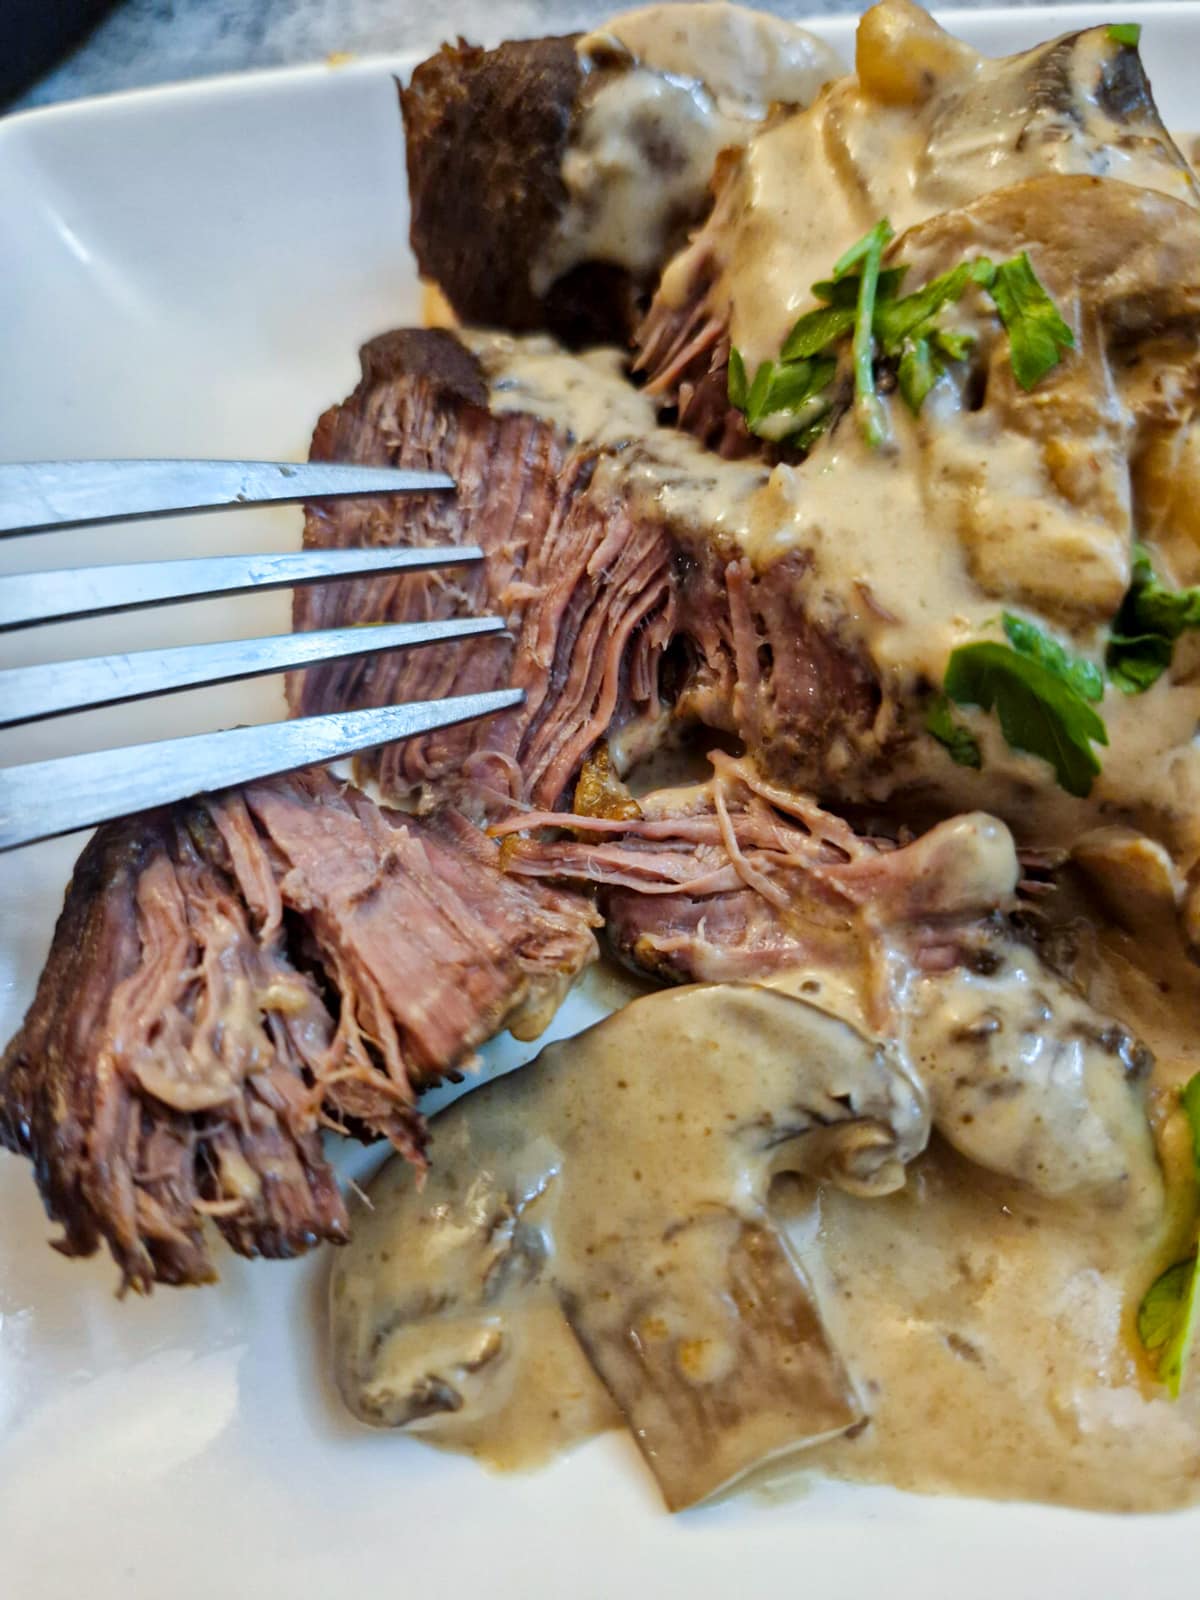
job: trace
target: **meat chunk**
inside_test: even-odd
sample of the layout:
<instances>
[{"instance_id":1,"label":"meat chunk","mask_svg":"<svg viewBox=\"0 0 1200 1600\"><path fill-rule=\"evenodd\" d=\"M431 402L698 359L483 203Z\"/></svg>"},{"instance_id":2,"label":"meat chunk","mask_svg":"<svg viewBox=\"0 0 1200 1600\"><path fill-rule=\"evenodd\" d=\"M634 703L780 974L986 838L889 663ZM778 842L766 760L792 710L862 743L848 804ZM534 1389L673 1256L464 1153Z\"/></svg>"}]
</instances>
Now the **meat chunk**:
<instances>
[{"instance_id":1,"label":"meat chunk","mask_svg":"<svg viewBox=\"0 0 1200 1600\"><path fill-rule=\"evenodd\" d=\"M561 169L582 76L573 36L504 43L493 51L462 43L447 46L418 66L400 96L406 138L412 245L422 275L438 283L461 320L523 331L548 326L577 344L622 336L632 323L634 290L628 274L616 267L588 263L538 295L531 281L530 259L547 241L568 200Z\"/></svg>"},{"instance_id":2,"label":"meat chunk","mask_svg":"<svg viewBox=\"0 0 1200 1600\"><path fill-rule=\"evenodd\" d=\"M488 559L474 569L314 587L296 592L297 629L490 613L505 617L509 632L470 643L313 668L292 684L293 710L308 713L467 693L508 683L526 690L525 706L497 718L408 741L369 758L364 768L388 793L411 798L459 772L486 779L504 795L551 807L563 798L588 750L609 730L661 721L658 663L676 624L671 544L660 526L634 516L624 498L593 482L597 457L542 421L520 413L491 414L481 373L471 354L448 333L411 331L386 335L363 350L363 381L347 402L323 416L313 443L313 458L436 467L454 476L458 494L423 502L363 501L310 509L304 538L309 546L479 544Z\"/></svg>"},{"instance_id":3,"label":"meat chunk","mask_svg":"<svg viewBox=\"0 0 1200 1600\"><path fill-rule=\"evenodd\" d=\"M407 741L365 759L362 771L409 804L462 775L496 794L547 809L564 804L585 757L605 737L629 757L653 747L671 714L738 735L769 772L801 787L820 788L827 772L877 763L883 752L880 681L859 637L808 615L806 554L796 552L758 571L700 518L666 517L629 481L621 448L575 443L567 430L521 410L489 410L482 371L472 354L449 332L402 331L377 339L363 350L363 381L345 404L325 414L314 437L313 458L444 469L459 484L456 497L338 503L309 510L305 538L311 546L478 543L488 558L475 568L326 585L297 591L294 615L298 629L491 613L505 616L509 633L459 644L321 665L292 680L293 710L312 713L487 690L507 682L526 689L525 706L496 718ZM596 382L595 373L579 362L579 381ZM889 723L885 731L893 746L901 731Z\"/></svg>"},{"instance_id":4,"label":"meat chunk","mask_svg":"<svg viewBox=\"0 0 1200 1600\"><path fill-rule=\"evenodd\" d=\"M311 1076L328 1050L335 1026L315 984L288 959L273 879L240 801L230 799L221 820L235 843L236 857L227 850L211 813L199 808L126 819L98 830L77 864L34 1003L0 1065L0 1141L32 1159L47 1213L64 1228L57 1248L69 1256L92 1255L103 1239L121 1270L123 1288L205 1282L214 1276L202 1226L210 1214L242 1255L292 1256L322 1239L344 1240L348 1223L336 1182L321 1152Z\"/></svg>"},{"instance_id":5,"label":"meat chunk","mask_svg":"<svg viewBox=\"0 0 1200 1600\"><path fill-rule=\"evenodd\" d=\"M576 896L506 878L498 868L498 847L450 811L421 822L387 811L320 774L282 779L109 825L98 831L78 864L33 1005L0 1064L0 1141L32 1159L48 1213L63 1226L63 1253L86 1256L106 1241L129 1287L206 1281L214 1275L202 1228L209 1215L241 1255L287 1256L347 1235L346 1214L318 1137L322 1125L383 1136L413 1161L423 1161L424 1123L416 1108L416 1091L468 1060L474 1048L514 1018L537 1019L595 952L594 912Z\"/></svg>"},{"instance_id":6,"label":"meat chunk","mask_svg":"<svg viewBox=\"0 0 1200 1600\"><path fill-rule=\"evenodd\" d=\"M709 210L709 178L720 150L742 145L775 104L807 104L839 66L822 42L785 20L736 6L704 4L661 15L657 7L615 18L593 35L508 42L489 52L459 41L419 65L400 95L406 135L413 249L423 276L435 280L462 321L521 331L548 329L571 345L626 341L665 260Z\"/></svg>"}]
</instances>

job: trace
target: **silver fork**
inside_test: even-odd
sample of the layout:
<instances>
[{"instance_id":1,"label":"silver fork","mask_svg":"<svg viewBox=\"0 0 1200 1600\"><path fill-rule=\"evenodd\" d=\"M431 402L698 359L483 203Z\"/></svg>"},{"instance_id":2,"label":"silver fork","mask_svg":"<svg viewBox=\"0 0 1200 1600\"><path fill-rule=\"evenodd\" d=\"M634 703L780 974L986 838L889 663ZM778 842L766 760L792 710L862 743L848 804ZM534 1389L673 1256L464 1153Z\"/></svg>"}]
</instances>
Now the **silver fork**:
<instances>
[{"instance_id":1,"label":"silver fork","mask_svg":"<svg viewBox=\"0 0 1200 1600\"><path fill-rule=\"evenodd\" d=\"M212 790L349 755L394 740L443 728L521 704L523 692L508 689L454 698L314 716L36 762L0 770L0 852ZM100 523L260 504L454 490L454 481L444 474L342 464L191 461L68 462L0 464L0 536L8 537ZM155 650L0 670L0 727L183 689L242 679L367 653L415 647L502 631L501 618L480 617L335 629ZM347 549L193 558L17 574L0 578L0 630L237 592L478 562L484 555L476 546Z\"/></svg>"}]
</instances>

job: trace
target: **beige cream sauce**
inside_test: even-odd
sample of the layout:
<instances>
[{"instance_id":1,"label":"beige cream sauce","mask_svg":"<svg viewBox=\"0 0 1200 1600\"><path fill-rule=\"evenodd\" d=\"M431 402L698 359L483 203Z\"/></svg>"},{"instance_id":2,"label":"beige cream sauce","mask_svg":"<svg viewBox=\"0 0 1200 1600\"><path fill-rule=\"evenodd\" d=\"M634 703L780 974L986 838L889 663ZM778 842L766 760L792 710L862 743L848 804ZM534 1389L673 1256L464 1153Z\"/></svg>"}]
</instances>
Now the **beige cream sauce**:
<instances>
[{"instance_id":1,"label":"beige cream sauce","mask_svg":"<svg viewBox=\"0 0 1200 1600\"><path fill-rule=\"evenodd\" d=\"M780 1000L742 986L674 991L640 1000L577 1040L550 1047L534 1066L464 1099L434 1123L434 1173L420 1192L401 1161L385 1167L334 1271L332 1305L337 1378L350 1406L373 1423L408 1423L414 1391L432 1376L455 1387L461 1408L408 1424L435 1444L467 1451L495 1467L528 1466L621 1419L555 1307L558 1292L576 1295L575 1327L627 1416L657 1448L657 1470L670 1505L691 1504L778 1452L759 1480L788 1493L789 1474L819 1472L919 1489L1145 1511L1188 1503L1200 1496L1200 1383L1172 1404L1138 1363L1130 1319L1150 1276L1180 1249L1184 1217L1160 1210L1157 1173L1138 1152L1140 1111L1125 1121L1131 1183L1113 1185L1113 1151L1092 1140L1095 1169L1056 1174L1057 1196L983 1171L938 1142L898 1172L925 1140L925 1117L902 1054L876 1055L857 1029L790 995L845 1008L846 993L800 972L779 979ZM1154 984L1129 964L1130 942L1113 933L1089 977L1095 1002L1134 1023L1159 1052L1155 1108L1176 1202L1185 1199L1186 1140L1177 1117L1163 1118L1168 1088L1200 1067L1200 1047L1180 1042L1200 997L1197 974L1164 952ZM728 1218L782 1222L807 1278L771 1284L777 1315L753 1330L755 1360L747 1360L728 1240L711 1222ZM830 1091L855 1097L836 1143L766 1146L801 1106L831 1110ZM522 1230L552 1245L532 1276L506 1269ZM1018 984L1007 999L992 981L978 995L991 1016L1025 1004ZM1069 1126L1035 1136L1070 1144ZM642 1364L619 1359L634 1341ZM721 1404L702 1409L716 1386Z\"/></svg>"},{"instance_id":2,"label":"beige cream sauce","mask_svg":"<svg viewBox=\"0 0 1200 1600\"><path fill-rule=\"evenodd\" d=\"M1171 165L1148 141L1130 141L1093 99L1084 125L1046 111L1055 137L1042 137L1027 99L1028 87L1004 60L992 61L941 30L924 11L896 0L875 10L885 19L875 31L859 32L858 73L831 84L808 111L787 118L752 141L718 209L719 226L702 231L693 250L681 252L663 275L661 295L670 303L687 300L699 257L719 234L722 274L714 299L732 306L732 338L751 365L775 356L798 314L813 304L810 284L825 277L840 253L885 215L898 234L936 213L964 205L1004 186L1047 172L1098 174L1194 201L1194 189L1185 170ZM1077 44L1079 77L1088 77L1088 59L1106 48L1102 29Z\"/></svg>"},{"instance_id":3,"label":"beige cream sauce","mask_svg":"<svg viewBox=\"0 0 1200 1600\"><path fill-rule=\"evenodd\" d=\"M1158 942L1107 929L1086 979L1096 1007L1123 1019L1155 1051L1151 1112L1167 1177L1170 1204L1152 1238L1132 1210L1112 1214L1099 1207L1045 1199L972 1166L939 1142L913 1167L905 1190L865 1207L833 1191L823 1189L803 1253L834 1341L865 1387L873 1422L861 1436L820 1447L800 1468L923 1490L1034 1499L1114 1510L1161 1510L1200 1500L1200 1377L1195 1368L1178 1403L1153 1381L1137 1351L1135 1307L1154 1274L1189 1248L1192 1222L1188 1131L1173 1106L1175 1089L1200 1068L1194 1021L1200 1001L1200 977L1161 925Z\"/></svg>"},{"instance_id":4,"label":"beige cream sauce","mask_svg":"<svg viewBox=\"0 0 1200 1600\"><path fill-rule=\"evenodd\" d=\"M530 411L569 429L578 440L609 452L601 474L691 537L705 536L759 566L797 548L812 554L814 566L804 580L804 609L850 624L900 698L920 679L940 683L951 650L994 627L1002 603L981 591L925 470L925 441L958 425L955 397L934 393L919 421L895 407L892 451L871 451L847 418L823 448L798 467L721 460L679 431L658 426L652 401L625 380L619 351L570 356L545 337L519 338L461 330L490 378L493 409ZM1200 720L1200 684L1195 673L1182 682L1182 672L1162 680L1146 695L1126 698L1110 688L1102 708L1111 740L1089 806L1097 823L1123 814L1167 838L1186 866L1200 856L1200 753L1194 739ZM1044 764L1006 748L992 717L966 714L985 749L983 773L958 769L932 740L923 740L905 766L897 766L871 798L882 799L888 790L931 779L951 805L986 808L1036 833L1039 843L1073 845L1080 831L1080 805L1047 780ZM990 445L994 461L1010 460L1024 445L997 433Z\"/></svg>"},{"instance_id":5,"label":"beige cream sauce","mask_svg":"<svg viewBox=\"0 0 1200 1600\"><path fill-rule=\"evenodd\" d=\"M568 270L584 261L612 262L641 277L659 266L672 244L682 243L683 229L702 215L714 164L721 149L743 147L774 103L807 107L820 86L842 70L836 56L813 35L780 18L738 6L720 3L655 6L621 15L578 42L577 52L586 77L580 107L561 170L568 201L548 248L531 266L531 284L539 295Z\"/></svg>"},{"instance_id":6,"label":"beige cream sauce","mask_svg":"<svg viewBox=\"0 0 1200 1600\"><path fill-rule=\"evenodd\" d=\"M782 1170L824 1175L858 1195L894 1190L929 1134L926 1104L903 1059L842 1018L793 996L742 984L647 995L572 1042L548 1047L536 1064L465 1097L436 1121L434 1170L419 1190L410 1169L393 1160L370 1188L371 1211L356 1218L353 1243L335 1265L332 1286L334 1352L342 1393L367 1421L415 1425L445 1443L527 1457L545 1444L547 1411L559 1410L564 1434L595 1425L596 1409L546 1311L557 1300L644 1447L673 1509L706 1497L762 1459L800 1439L824 1438L861 1420L861 1408L837 1353L823 1337L808 1288L778 1244L764 1208L772 1176ZM432 1415L420 1416L430 1392L450 1396ZM532 1440L521 1417L531 1400Z\"/></svg>"}]
</instances>

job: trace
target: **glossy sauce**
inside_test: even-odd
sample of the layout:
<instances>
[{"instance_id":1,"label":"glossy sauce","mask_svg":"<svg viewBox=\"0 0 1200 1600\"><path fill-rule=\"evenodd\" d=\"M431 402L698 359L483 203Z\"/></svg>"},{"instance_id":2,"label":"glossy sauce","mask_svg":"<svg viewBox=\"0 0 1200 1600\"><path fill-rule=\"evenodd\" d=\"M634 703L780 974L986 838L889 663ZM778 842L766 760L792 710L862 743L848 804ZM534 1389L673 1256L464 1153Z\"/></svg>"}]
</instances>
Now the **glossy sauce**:
<instances>
[{"instance_id":1,"label":"glossy sauce","mask_svg":"<svg viewBox=\"0 0 1200 1600\"><path fill-rule=\"evenodd\" d=\"M569 199L550 245L530 269L533 288L539 294L581 261L601 261L623 266L640 278L658 266L707 207L708 183L719 152L744 145L775 103L804 107L841 68L832 52L812 35L779 18L730 4L659 5L625 14L580 39L576 49L586 77L580 105L561 173Z\"/></svg>"}]
</instances>

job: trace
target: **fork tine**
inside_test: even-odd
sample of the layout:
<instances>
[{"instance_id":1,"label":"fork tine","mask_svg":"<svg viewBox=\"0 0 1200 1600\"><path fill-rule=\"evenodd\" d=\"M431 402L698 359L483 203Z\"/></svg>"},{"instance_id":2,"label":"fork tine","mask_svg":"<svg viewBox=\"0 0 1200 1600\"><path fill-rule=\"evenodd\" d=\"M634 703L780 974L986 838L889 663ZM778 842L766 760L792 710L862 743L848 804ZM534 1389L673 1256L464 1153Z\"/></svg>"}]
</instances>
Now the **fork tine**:
<instances>
[{"instance_id":1,"label":"fork tine","mask_svg":"<svg viewBox=\"0 0 1200 1600\"><path fill-rule=\"evenodd\" d=\"M297 719L277 724L245 727L0 769L0 851L67 833L138 810L148 809L301 767L332 761L391 741L446 727L520 705L525 694L518 689Z\"/></svg>"},{"instance_id":2,"label":"fork tine","mask_svg":"<svg viewBox=\"0 0 1200 1600\"><path fill-rule=\"evenodd\" d=\"M175 647L0 670L0 727L209 684L235 681L326 661L456 640L504 630L502 618L466 617L419 623L369 625Z\"/></svg>"},{"instance_id":3,"label":"fork tine","mask_svg":"<svg viewBox=\"0 0 1200 1600\"><path fill-rule=\"evenodd\" d=\"M0 578L0 631L164 603L224 595L250 589L266 590L320 581L478 562L484 553L476 546L308 550L300 553L268 553L119 564L17 574Z\"/></svg>"},{"instance_id":4,"label":"fork tine","mask_svg":"<svg viewBox=\"0 0 1200 1600\"><path fill-rule=\"evenodd\" d=\"M283 504L345 497L453 490L453 480L443 473L346 463L144 459L140 460L78 460L0 464L0 535L21 535L94 524L270 503Z\"/></svg>"}]
</instances>

